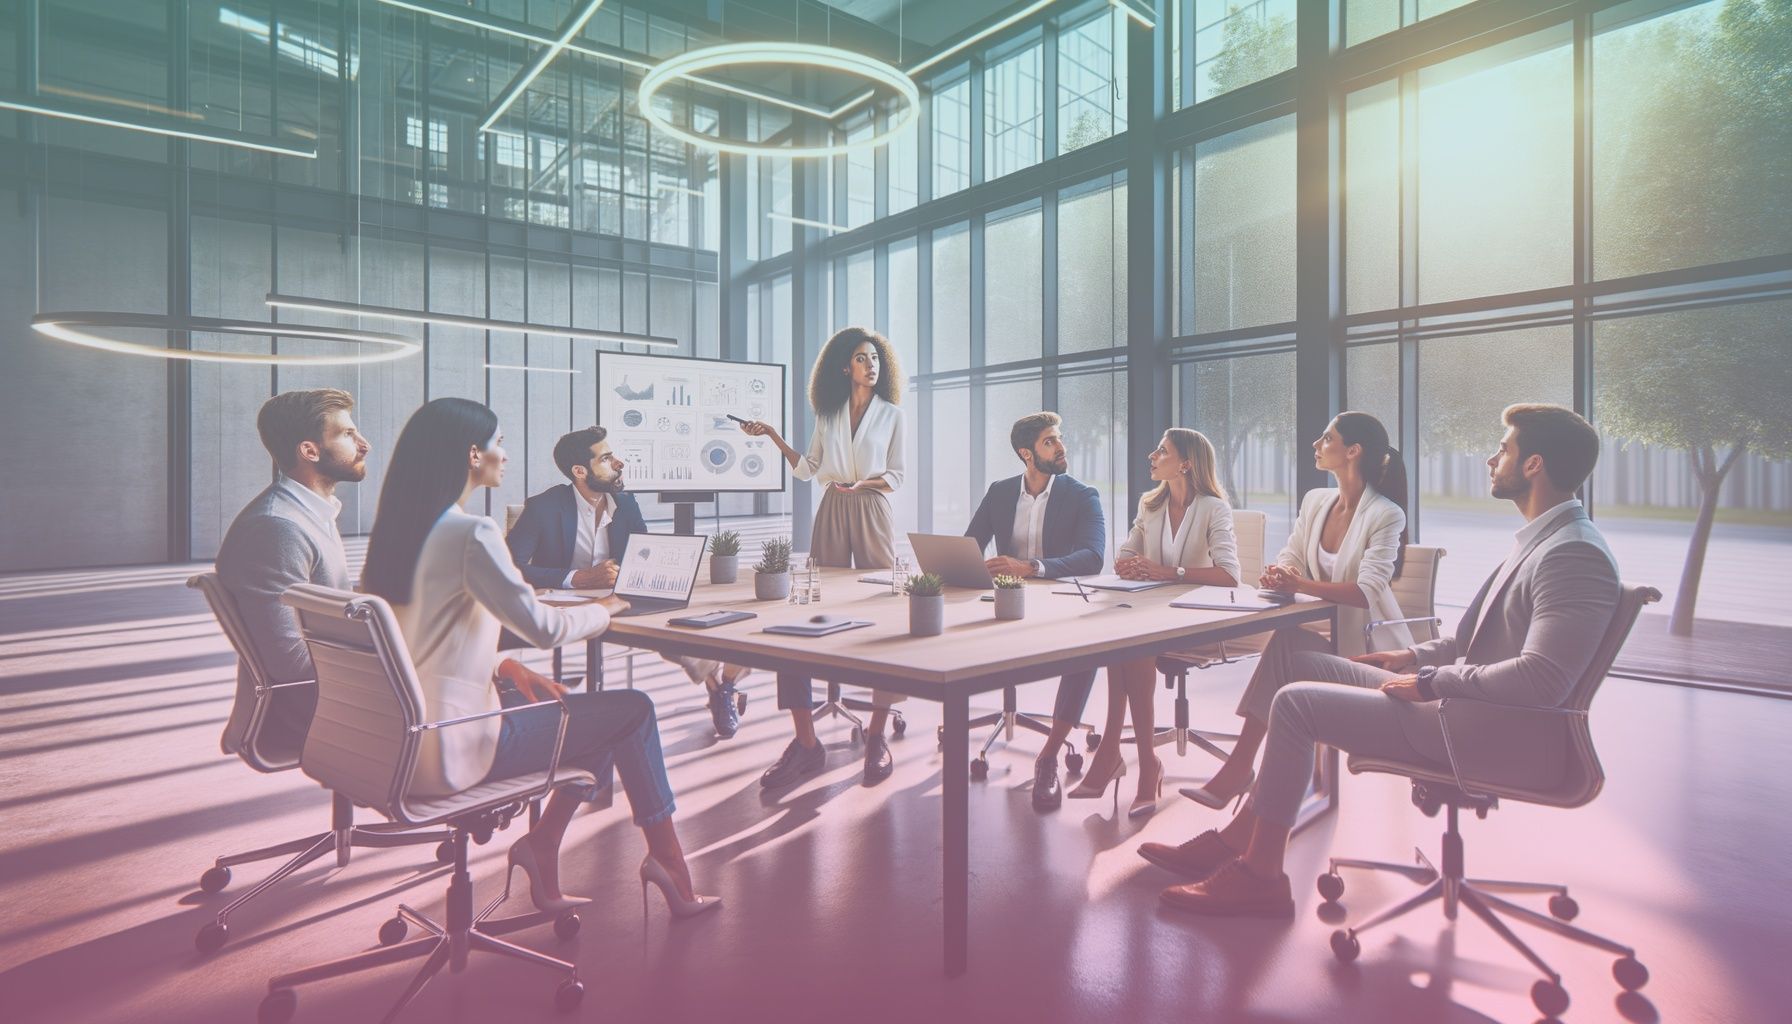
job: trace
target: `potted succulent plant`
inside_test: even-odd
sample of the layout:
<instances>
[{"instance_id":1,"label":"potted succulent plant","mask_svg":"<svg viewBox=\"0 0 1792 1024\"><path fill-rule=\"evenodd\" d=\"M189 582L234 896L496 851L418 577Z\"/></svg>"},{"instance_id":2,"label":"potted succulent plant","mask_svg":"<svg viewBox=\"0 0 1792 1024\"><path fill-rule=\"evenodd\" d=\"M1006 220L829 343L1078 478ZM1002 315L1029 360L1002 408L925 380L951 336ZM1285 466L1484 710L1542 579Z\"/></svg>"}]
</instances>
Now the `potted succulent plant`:
<instances>
[{"instance_id":1,"label":"potted succulent plant","mask_svg":"<svg viewBox=\"0 0 1792 1024\"><path fill-rule=\"evenodd\" d=\"M755 597L761 600L780 600L789 597L791 584L790 565L791 543L790 538L776 538L763 543L761 558L754 568L755 576Z\"/></svg>"},{"instance_id":2,"label":"potted succulent plant","mask_svg":"<svg viewBox=\"0 0 1792 1024\"><path fill-rule=\"evenodd\" d=\"M999 575L994 577L994 593L995 617L999 620L1018 620L1024 618L1025 610L1025 583L1022 578L1010 575Z\"/></svg>"},{"instance_id":3,"label":"potted succulent plant","mask_svg":"<svg viewBox=\"0 0 1792 1024\"><path fill-rule=\"evenodd\" d=\"M740 538L738 533L730 530L717 533L712 540L709 567L710 583L715 584L731 584L737 582L738 562Z\"/></svg>"},{"instance_id":4,"label":"potted succulent plant","mask_svg":"<svg viewBox=\"0 0 1792 1024\"><path fill-rule=\"evenodd\" d=\"M924 573L908 578L907 589L909 602L910 636L937 636L943 632L944 605L943 594L944 579L935 573Z\"/></svg>"}]
</instances>

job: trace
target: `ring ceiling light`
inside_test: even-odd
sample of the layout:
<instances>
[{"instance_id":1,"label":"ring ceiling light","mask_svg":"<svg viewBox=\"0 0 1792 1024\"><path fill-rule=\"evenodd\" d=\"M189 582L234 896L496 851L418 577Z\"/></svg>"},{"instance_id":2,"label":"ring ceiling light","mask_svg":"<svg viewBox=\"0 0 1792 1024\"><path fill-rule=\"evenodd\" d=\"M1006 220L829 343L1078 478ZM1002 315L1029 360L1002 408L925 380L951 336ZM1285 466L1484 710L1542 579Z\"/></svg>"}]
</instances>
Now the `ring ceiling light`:
<instances>
[{"instance_id":1,"label":"ring ceiling light","mask_svg":"<svg viewBox=\"0 0 1792 1024\"><path fill-rule=\"evenodd\" d=\"M396 360L421 351L421 343L395 334L344 328L153 314L81 311L44 313L33 316L30 326L40 334L72 344L117 353L173 360L274 365L355 365ZM381 350L363 354L309 355L278 353L246 353L165 348L101 337L78 328L129 328L312 339L381 346Z\"/></svg>"},{"instance_id":2,"label":"ring ceiling light","mask_svg":"<svg viewBox=\"0 0 1792 1024\"><path fill-rule=\"evenodd\" d=\"M829 46L783 42L752 42L724 44L694 50L661 62L643 76L638 93L638 110L657 130L699 148L739 154L796 157L832 156L879 146L910 127L919 115L920 93L913 80L891 65L864 55ZM730 141L700 134L674 124L655 108L654 97L674 79L686 77L701 71L743 64L795 65L855 74L892 89L905 100L900 112L885 129L866 138L823 145L798 146Z\"/></svg>"}]
</instances>

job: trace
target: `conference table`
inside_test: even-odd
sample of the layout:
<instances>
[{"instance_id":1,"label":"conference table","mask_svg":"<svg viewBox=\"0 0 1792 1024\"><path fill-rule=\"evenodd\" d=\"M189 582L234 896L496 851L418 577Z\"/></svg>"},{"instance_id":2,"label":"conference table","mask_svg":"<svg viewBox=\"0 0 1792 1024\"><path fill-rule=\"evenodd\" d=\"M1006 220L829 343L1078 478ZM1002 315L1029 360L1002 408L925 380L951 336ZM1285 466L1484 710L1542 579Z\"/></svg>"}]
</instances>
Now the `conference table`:
<instances>
[{"instance_id":1,"label":"conference table","mask_svg":"<svg viewBox=\"0 0 1792 1024\"><path fill-rule=\"evenodd\" d=\"M1061 581L1028 581L1024 619L1001 621L976 589L946 589L943 635L913 638L908 632L908 601L884 585L860 582L861 569L821 569L821 602L806 604L755 600L750 573L736 585L697 585L688 609L612 619L603 641L658 651L721 660L779 674L881 689L942 704L942 806L944 965L949 976L964 973L968 960L968 864L969 700L976 695L1106 665L1123 658L1154 655L1299 624L1329 620L1336 634L1336 608L1330 603L1307 599L1267 610L1244 612L1174 608L1169 603L1191 588L1173 585L1136 593L1088 590L1086 599ZM1297 828L1337 805L1337 751L1327 748ZM817 638L764 633L773 624L802 624L819 614L871 621L872 625ZM706 629L672 626L668 619L719 609L755 612L755 618Z\"/></svg>"}]
</instances>

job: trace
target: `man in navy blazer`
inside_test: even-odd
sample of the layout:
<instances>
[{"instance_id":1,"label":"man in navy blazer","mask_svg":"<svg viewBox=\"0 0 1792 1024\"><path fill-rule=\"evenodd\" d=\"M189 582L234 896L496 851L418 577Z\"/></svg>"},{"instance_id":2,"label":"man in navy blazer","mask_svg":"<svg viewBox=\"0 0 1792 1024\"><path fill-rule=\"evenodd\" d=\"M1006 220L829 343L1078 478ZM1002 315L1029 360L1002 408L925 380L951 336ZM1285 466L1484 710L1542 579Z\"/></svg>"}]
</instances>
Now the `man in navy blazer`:
<instances>
[{"instance_id":1,"label":"man in navy blazer","mask_svg":"<svg viewBox=\"0 0 1792 1024\"><path fill-rule=\"evenodd\" d=\"M566 434L555 443L554 462L571 483L554 486L528 499L519 518L505 538L513 558L526 580L536 588L604 589L614 587L630 535L648 531L637 500L626 492L625 465L611 449L604 426L592 426ZM707 660L667 656L694 680L709 689L709 706L717 733L727 739L736 733L742 702L737 702L735 686L746 670Z\"/></svg>"},{"instance_id":2,"label":"man in navy blazer","mask_svg":"<svg viewBox=\"0 0 1792 1024\"><path fill-rule=\"evenodd\" d=\"M1043 412L1020 418L1011 429L1011 444L1025 467L1021 475L992 483L965 533L985 548L993 538L998 554L985 562L992 574L1047 578L1098 574L1104 566L1107 532L1098 491L1067 475L1068 457L1057 413ZM1036 810L1052 810L1062 803L1056 756L1073 726L1079 722L1093 685L1095 672L1090 670L1061 677L1049 733L1036 762L1032 799Z\"/></svg>"}]
</instances>

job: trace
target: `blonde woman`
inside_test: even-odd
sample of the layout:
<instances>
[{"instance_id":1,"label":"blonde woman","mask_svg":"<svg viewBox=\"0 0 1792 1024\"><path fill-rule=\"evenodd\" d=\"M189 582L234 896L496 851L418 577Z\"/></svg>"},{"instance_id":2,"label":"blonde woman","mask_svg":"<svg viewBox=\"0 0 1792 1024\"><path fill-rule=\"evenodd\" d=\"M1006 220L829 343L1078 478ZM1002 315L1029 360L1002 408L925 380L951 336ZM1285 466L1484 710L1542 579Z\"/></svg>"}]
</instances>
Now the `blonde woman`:
<instances>
[{"instance_id":1,"label":"blonde woman","mask_svg":"<svg viewBox=\"0 0 1792 1024\"><path fill-rule=\"evenodd\" d=\"M1170 428L1150 456L1151 478L1159 484L1142 498L1133 528L1116 555L1116 572L1124 578L1228 587L1236 586L1240 573L1231 509L1218 479L1215 448L1203 434L1187 428ZM1107 666L1108 710L1102 737L1081 784L1068 795L1075 800L1098 797L1125 772L1121 736L1130 705L1139 759L1139 786L1128 815L1151 815L1161 797L1163 770L1154 746L1154 689L1157 679L1155 657L1142 657Z\"/></svg>"}]
</instances>

